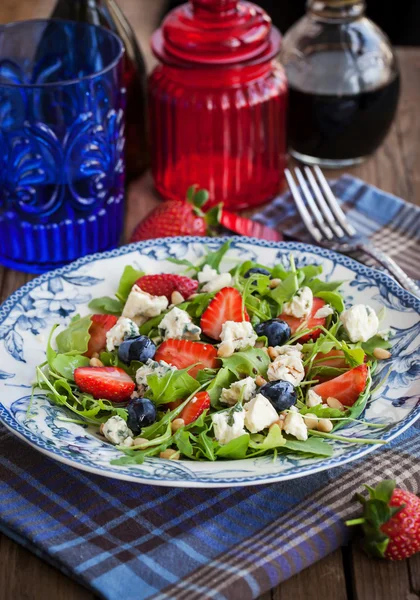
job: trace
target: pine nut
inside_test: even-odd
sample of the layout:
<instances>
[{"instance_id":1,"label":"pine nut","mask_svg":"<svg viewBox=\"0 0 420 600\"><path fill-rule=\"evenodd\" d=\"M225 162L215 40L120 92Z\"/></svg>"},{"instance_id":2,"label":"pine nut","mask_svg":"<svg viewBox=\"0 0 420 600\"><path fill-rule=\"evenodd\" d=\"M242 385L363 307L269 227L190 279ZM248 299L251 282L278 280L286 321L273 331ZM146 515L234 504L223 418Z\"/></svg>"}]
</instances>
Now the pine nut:
<instances>
[{"instance_id":1,"label":"pine nut","mask_svg":"<svg viewBox=\"0 0 420 600\"><path fill-rule=\"evenodd\" d=\"M255 377L255 382L258 386L262 386L268 382L262 377L263 376L257 375L256 379Z\"/></svg>"},{"instance_id":2,"label":"pine nut","mask_svg":"<svg viewBox=\"0 0 420 600\"><path fill-rule=\"evenodd\" d=\"M274 347L270 347L272 346L268 347L268 353L269 357L273 360L278 356L277 352Z\"/></svg>"},{"instance_id":3,"label":"pine nut","mask_svg":"<svg viewBox=\"0 0 420 600\"><path fill-rule=\"evenodd\" d=\"M176 431L186 425L184 419L180 418L176 418L171 424L171 428L172 432L176 432Z\"/></svg>"},{"instance_id":4,"label":"pine nut","mask_svg":"<svg viewBox=\"0 0 420 600\"><path fill-rule=\"evenodd\" d=\"M171 301L173 305L177 305L184 302L185 300L183 296L179 292L175 290L171 295Z\"/></svg>"},{"instance_id":5,"label":"pine nut","mask_svg":"<svg viewBox=\"0 0 420 600\"><path fill-rule=\"evenodd\" d=\"M160 453L160 458L174 460L178 460L180 456L180 452L170 448L169 448L164 451Z\"/></svg>"},{"instance_id":6,"label":"pine nut","mask_svg":"<svg viewBox=\"0 0 420 600\"><path fill-rule=\"evenodd\" d=\"M386 360L390 358L391 357L391 353L388 350L378 347L374 349L373 353L374 357L378 359L379 360Z\"/></svg>"},{"instance_id":7,"label":"pine nut","mask_svg":"<svg viewBox=\"0 0 420 600\"><path fill-rule=\"evenodd\" d=\"M281 431L284 427L284 419L279 419L279 420L275 422L270 425L269 430L271 430L275 425L279 427L279 428Z\"/></svg>"},{"instance_id":8,"label":"pine nut","mask_svg":"<svg viewBox=\"0 0 420 600\"><path fill-rule=\"evenodd\" d=\"M92 354L92 358L99 358L99 353L97 352L93 352Z\"/></svg>"},{"instance_id":9,"label":"pine nut","mask_svg":"<svg viewBox=\"0 0 420 600\"><path fill-rule=\"evenodd\" d=\"M326 402L330 408L332 408L340 410L345 410L345 407L343 405L337 398L333 397L328 397L326 401Z\"/></svg>"},{"instance_id":10,"label":"pine nut","mask_svg":"<svg viewBox=\"0 0 420 600\"><path fill-rule=\"evenodd\" d=\"M136 446L147 446L149 442L150 441L144 438L138 437L133 440L133 445Z\"/></svg>"},{"instance_id":11,"label":"pine nut","mask_svg":"<svg viewBox=\"0 0 420 600\"><path fill-rule=\"evenodd\" d=\"M306 427L309 429L315 430L318 429L318 425L319 421L317 416L310 413L307 413L307 414L303 416Z\"/></svg>"},{"instance_id":12,"label":"pine nut","mask_svg":"<svg viewBox=\"0 0 420 600\"><path fill-rule=\"evenodd\" d=\"M276 288L281 283L281 279L275 278L271 280L269 284L269 287L272 289Z\"/></svg>"},{"instance_id":13,"label":"pine nut","mask_svg":"<svg viewBox=\"0 0 420 600\"><path fill-rule=\"evenodd\" d=\"M222 342L219 347L217 353L219 357L224 358L230 357L234 352L234 349L232 345L233 344Z\"/></svg>"},{"instance_id":14,"label":"pine nut","mask_svg":"<svg viewBox=\"0 0 420 600\"><path fill-rule=\"evenodd\" d=\"M89 364L92 367L102 367L104 366L102 362L97 358L94 358L94 357L90 359Z\"/></svg>"},{"instance_id":15,"label":"pine nut","mask_svg":"<svg viewBox=\"0 0 420 600\"><path fill-rule=\"evenodd\" d=\"M331 432L333 428L333 424L331 420L329 419L324 418L320 418L318 422L318 426L317 429L322 432L327 433Z\"/></svg>"}]
</instances>

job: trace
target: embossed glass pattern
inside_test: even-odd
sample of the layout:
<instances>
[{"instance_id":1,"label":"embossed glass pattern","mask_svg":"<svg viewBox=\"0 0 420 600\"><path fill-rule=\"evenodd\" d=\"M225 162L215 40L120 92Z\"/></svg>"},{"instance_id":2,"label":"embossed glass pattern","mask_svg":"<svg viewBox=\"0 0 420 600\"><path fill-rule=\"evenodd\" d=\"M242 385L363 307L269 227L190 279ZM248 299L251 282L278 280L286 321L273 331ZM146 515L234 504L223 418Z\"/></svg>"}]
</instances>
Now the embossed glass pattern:
<instances>
[{"instance_id":1,"label":"embossed glass pattern","mask_svg":"<svg viewBox=\"0 0 420 600\"><path fill-rule=\"evenodd\" d=\"M10 24L0 29L0 260L3 264L31 272L41 272L68 262L86 254L115 247L120 239L123 221L124 179L124 112L125 92L121 85L123 48L118 38L104 29L85 24L62 21L35 20Z\"/></svg>"},{"instance_id":2,"label":"embossed glass pattern","mask_svg":"<svg viewBox=\"0 0 420 600\"><path fill-rule=\"evenodd\" d=\"M196 183L208 189L212 203L223 201L226 207L234 210L256 206L267 201L277 194L281 186L286 157L285 123L287 96L287 85L283 67L275 60L281 44L281 37L266 13L256 5L235 0L193 0L170 12L152 38L152 49L161 62L152 73L149 83L149 90L152 142L152 170L156 187L165 198L183 199L190 184Z\"/></svg>"}]
</instances>

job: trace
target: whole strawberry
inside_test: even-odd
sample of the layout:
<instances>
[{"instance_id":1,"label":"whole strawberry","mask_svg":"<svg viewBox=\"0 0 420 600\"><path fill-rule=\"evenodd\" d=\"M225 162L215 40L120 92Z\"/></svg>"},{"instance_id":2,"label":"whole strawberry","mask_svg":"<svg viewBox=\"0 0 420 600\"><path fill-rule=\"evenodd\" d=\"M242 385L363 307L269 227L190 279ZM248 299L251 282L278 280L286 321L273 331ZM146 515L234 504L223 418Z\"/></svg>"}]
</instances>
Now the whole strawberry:
<instances>
[{"instance_id":1,"label":"whole strawberry","mask_svg":"<svg viewBox=\"0 0 420 600\"><path fill-rule=\"evenodd\" d=\"M370 494L368 499L358 493L357 498L363 505L363 517L349 521L346 525L361 525L365 534L364 547L369 555L395 560L402 560L420 552L420 498L410 492L395 487L395 480L384 480L374 488L365 486Z\"/></svg>"},{"instance_id":2,"label":"whole strawberry","mask_svg":"<svg viewBox=\"0 0 420 600\"><path fill-rule=\"evenodd\" d=\"M156 208L142 221L138 224L131 237L131 242L162 237L191 235L192 236L204 236L211 233L211 227L219 225L221 207L217 206L204 213L202 209L207 202L209 196L207 190L200 190L196 185L190 187L187 192L186 201L177 201L169 200L164 202Z\"/></svg>"}]
</instances>

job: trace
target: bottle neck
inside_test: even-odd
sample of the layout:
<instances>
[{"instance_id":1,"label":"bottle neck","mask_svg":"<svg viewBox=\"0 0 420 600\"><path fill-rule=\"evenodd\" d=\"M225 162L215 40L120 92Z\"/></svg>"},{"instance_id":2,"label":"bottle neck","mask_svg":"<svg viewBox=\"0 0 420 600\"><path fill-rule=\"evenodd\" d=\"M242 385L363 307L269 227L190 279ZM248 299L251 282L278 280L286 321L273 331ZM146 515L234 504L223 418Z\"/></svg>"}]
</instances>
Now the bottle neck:
<instances>
[{"instance_id":1,"label":"bottle neck","mask_svg":"<svg viewBox=\"0 0 420 600\"><path fill-rule=\"evenodd\" d=\"M330 21L346 21L356 19L364 15L365 9L365 0L308 0L307 3L308 12L316 17Z\"/></svg>"}]
</instances>

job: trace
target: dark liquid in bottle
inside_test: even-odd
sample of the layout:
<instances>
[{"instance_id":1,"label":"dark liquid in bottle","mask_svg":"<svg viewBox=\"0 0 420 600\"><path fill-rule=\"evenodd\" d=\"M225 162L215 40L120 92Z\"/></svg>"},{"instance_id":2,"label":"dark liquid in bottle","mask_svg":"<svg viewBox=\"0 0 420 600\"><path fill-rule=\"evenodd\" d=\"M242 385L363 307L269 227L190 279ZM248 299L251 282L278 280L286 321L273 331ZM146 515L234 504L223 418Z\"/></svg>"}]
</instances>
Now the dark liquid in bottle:
<instances>
[{"instance_id":1,"label":"dark liquid in bottle","mask_svg":"<svg viewBox=\"0 0 420 600\"><path fill-rule=\"evenodd\" d=\"M324 159L339 160L353 159L371 154L383 141L392 123L398 103L400 79L397 75L390 83L373 90L356 94L334 95L312 93L300 90L290 85L289 91L288 142L291 149L303 155Z\"/></svg>"}]
</instances>

